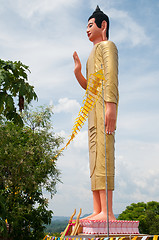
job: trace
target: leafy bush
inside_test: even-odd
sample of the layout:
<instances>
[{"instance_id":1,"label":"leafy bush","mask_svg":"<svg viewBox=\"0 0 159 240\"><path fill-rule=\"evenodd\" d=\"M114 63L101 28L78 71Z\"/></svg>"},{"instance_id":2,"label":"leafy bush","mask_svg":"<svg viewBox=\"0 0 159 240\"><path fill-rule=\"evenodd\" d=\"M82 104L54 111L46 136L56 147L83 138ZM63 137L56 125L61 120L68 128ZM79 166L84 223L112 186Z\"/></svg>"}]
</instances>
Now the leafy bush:
<instances>
[{"instance_id":1,"label":"leafy bush","mask_svg":"<svg viewBox=\"0 0 159 240\"><path fill-rule=\"evenodd\" d=\"M56 183L61 180L59 178L60 173L56 166L57 159L56 158L57 150L63 140L59 137L56 137L52 131L51 126L51 118L52 112L50 107L41 107L35 111L24 111L22 118L25 125L22 127L6 120L2 120L0 127L0 206L5 206L5 210L0 212L1 222L1 228L3 227L2 222L7 219L9 226L8 236L12 239L20 240L23 239L39 239L43 236L44 228L44 224L50 224L53 211L47 210L48 204L48 200L43 195L43 190L48 191L53 196L56 192Z\"/></svg>"},{"instance_id":2,"label":"leafy bush","mask_svg":"<svg viewBox=\"0 0 159 240\"><path fill-rule=\"evenodd\" d=\"M145 203L143 202L136 203L138 204L133 203L129 206L127 206L125 211L124 211L119 215L118 220L139 220L139 230L141 234L147 234L158 235L159 233L159 202L158 202L153 201Z\"/></svg>"}]
</instances>

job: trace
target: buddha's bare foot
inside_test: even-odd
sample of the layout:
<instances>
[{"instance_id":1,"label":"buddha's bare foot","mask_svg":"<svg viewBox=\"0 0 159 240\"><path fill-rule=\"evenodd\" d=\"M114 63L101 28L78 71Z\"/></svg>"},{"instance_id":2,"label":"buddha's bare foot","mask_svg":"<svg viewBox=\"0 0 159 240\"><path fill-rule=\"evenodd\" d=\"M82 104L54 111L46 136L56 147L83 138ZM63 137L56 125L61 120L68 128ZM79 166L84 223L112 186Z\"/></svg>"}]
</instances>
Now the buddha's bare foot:
<instances>
[{"instance_id":1,"label":"buddha's bare foot","mask_svg":"<svg viewBox=\"0 0 159 240\"><path fill-rule=\"evenodd\" d=\"M95 213L94 211L94 213L84 218L80 219L81 220L89 220L89 219L94 217L100 213Z\"/></svg>"},{"instance_id":2,"label":"buddha's bare foot","mask_svg":"<svg viewBox=\"0 0 159 240\"><path fill-rule=\"evenodd\" d=\"M107 220L107 213L101 212L100 213L96 215L91 217L91 218L88 219L90 220ZM109 215L109 221L115 221L116 219L113 213Z\"/></svg>"}]
</instances>

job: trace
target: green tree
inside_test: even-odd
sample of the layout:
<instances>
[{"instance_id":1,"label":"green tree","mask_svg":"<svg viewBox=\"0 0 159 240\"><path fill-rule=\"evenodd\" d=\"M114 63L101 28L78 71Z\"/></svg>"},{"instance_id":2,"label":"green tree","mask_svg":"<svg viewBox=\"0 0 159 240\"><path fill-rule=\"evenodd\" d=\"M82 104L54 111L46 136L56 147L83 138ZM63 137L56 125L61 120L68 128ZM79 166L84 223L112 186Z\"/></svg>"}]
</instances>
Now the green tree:
<instances>
[{"instance_id":1,"label":"green tree","mask_svg":"<svg viewBox=\"0 0 159 240\"><path fill-rule=\"evenodd\" d=\"M118 220L138 220L139 222L139 230L141 234L159 234L159 202L153 201L145 203L143 202L136 203L138 204L133 203L129 206L127 206L125 210L119 215Z\"/></svg>"},{"instance_id":2,"label":"green tree","mask_svg":"<svg viewBox=\"0 0 159 240\"><path fill-rule=\"evenodd\" d=\"M7 233L7 226L5 221L6 217L6 211L5 204L5 200L1 195L0 197L0 232L2 236L5 236Z\"/></svg>"},{"instance_id":3,"label":"green tree","mask_svg":"<svg viewBox=\"0 0 159 240\"><path fill-rule=\"evenodd\" d=\"M34 90L34 87L32 86L28 83L28 79L27 72L30 72L29 67L23 64L19 61L11 62L13 61L5 61L0 59L0 115L4 116L9 120L13 120L14 123L18 124L23 125L23 122L21 116L17 110L17 106L19 105L19 109L21 112L23 108L24 110L24 103L29 104L33 99L36 100L37 96Z\"/></svg>"},{"instance_id":4,"label":"green tree","mask_svg":"<svg viewBox=\"0 0 159 240\"><path fill-rule=\"evenodd\" d=\"M1 219L7 219L9 226L9 231L8 236L12 239L20 240L23 239L42 239L44 228L44 224L49 224L51 220L52 211L47 210L48 204L48 200L43 195L43 191L47 191L51 194L51 198L56 192L56 183L60 181L59 176L60 173L56 165L57 160L56 158L57 150L62 142L61 138L56 136L52 131L51 126L51 118L52 112L49 107L42 107L35 111L25 111L22 116L24 124L23 128L14 124L12 121L2 120L0 127L0 195L3 199L1 203L5 204L5 214L1 215Z\"/></svg>"}]
</instances>

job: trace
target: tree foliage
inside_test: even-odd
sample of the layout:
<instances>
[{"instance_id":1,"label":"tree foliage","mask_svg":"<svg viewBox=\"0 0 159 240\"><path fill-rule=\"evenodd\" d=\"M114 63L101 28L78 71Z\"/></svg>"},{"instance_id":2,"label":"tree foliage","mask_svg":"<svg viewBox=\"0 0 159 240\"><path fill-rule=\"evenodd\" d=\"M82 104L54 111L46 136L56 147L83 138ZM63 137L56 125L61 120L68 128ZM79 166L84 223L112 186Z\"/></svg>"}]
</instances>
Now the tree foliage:
<instances>
[{"instance_id":1,"label":"tree foliage","mask_svg":"<svg viewBox=\"0 0 159 240\"><path fill-rule=\"evenodd\" d=\"M47 191L53 196L56 192L56 184L59 180L59 175L60 173L56 165L56 158L57 150L63 140L59 137L56 137L51 128L51 109L48 107L42 107L34 112L28 111L24 112L22 117L24 124L23 128L10 121L2 120L0 127L0 192L1 200L0 207L3 206L3 211L0 211L1 221L7 219L9 226L9 237L12 239L41 239L44 229L44 224L49 224L51 220L52 211L47 210L48 200L43 195L43 191Z\"/></svg>"},{"instance_id":2,"label":"tree foliage","mask_svg":"<svg viewBox=\"0 0 159 240\"><path fill-rule=\"evenodd\" d=\"M2 236L5 236L7 233L7 226L5 220L6 215L5 200L1 195L0 197L0 232Z\"/></svg>"},{"instance_id":3,"label":"tree foliage","mask_svg":"<svg viewBox=\"0 0 159 240\"><path fill-rule=\"evenodd\" d=\"M143 202L136 203L138 204L133 203L129 206L127 206L125 211L124 211L119 215L118 220L139 220L139 230L141 234L153 234L151 235L159 234L159 202L153 201L145 203Z\"/></svg>"},{"instance_id":4,"label":"tree foliage","mask_svg":"<svg viewBox=\"0 0 159 240\"><path fill-rule=\"evenodd\" d=\"M29 67L23 64L19 61L11 62L13 61L5 61L0 59L0 115L6 116L5 117L9 120L13 120L14 123L18 124L23 125L23 122L21 117L17 110L17 106L19 105L19 109L21 112L23 108L24 110L24 100L28 105L34 98L34 100L38 99L34 89L35 88L28 83L28 79L27 72L30 72Z\"/></svg>"}]
</instances>

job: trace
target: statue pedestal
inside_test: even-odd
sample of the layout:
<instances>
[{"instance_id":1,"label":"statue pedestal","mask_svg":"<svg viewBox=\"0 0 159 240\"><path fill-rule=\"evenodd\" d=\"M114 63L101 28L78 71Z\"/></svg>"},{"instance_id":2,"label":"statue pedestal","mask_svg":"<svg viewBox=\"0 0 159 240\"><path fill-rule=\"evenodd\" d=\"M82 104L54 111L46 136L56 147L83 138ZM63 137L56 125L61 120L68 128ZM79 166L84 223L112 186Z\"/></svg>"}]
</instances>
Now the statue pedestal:
<instances>
[{"instance_id":1,"label":"statue pedestal","mask_svg":"<svg viewBox=\"0 0 159 240\"><path fill-rule=\"evenodd\" d=\"M139 225L139 221L128 221L118 220L120 221L114 220L116 221L109 221L109 233L112 234L139 234L138 225ZM107 221L105 220L80 220L80 225L83 229L83 234L107 234Z\"/></svg>"}]
</instances>

